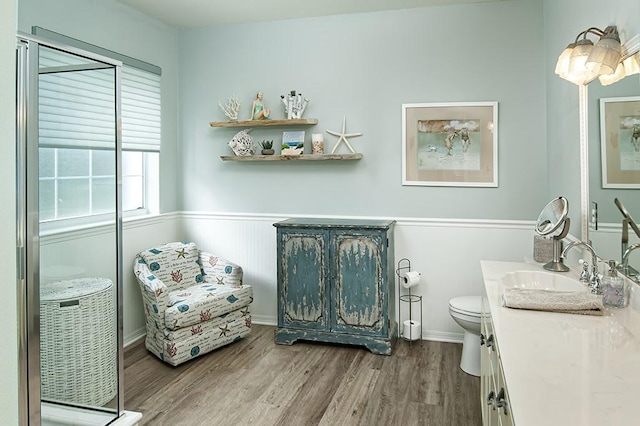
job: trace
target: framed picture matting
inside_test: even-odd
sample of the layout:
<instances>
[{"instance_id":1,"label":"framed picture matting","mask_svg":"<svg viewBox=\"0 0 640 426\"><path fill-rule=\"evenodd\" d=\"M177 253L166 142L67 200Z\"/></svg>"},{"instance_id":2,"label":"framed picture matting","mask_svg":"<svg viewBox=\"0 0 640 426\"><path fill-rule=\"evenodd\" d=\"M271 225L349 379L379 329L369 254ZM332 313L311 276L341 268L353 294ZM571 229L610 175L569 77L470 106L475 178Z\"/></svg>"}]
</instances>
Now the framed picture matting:
<instances>
[{"instance_id":1,"label":"framed picture matting","mask_svg":"<svg viewBox=\"0 0 640 426\"><path fill-rule=\"evenodd\" d=\"M402 185L487 187L498 187L498 125L497 120L498 102L468 102L466 103L419 103L402 105Z\"/></svg>"},{"instance_id":2,"label":"framed picture matting","mask_svg":"<svg viewBox=\"0 0 640 426\"><path fill-rule=\"evenodd\" d=\"M600 99L600 116L602 171L602 188L640 188L640 96L633 97L604 98Z\"/></svg>"}]
</instances>

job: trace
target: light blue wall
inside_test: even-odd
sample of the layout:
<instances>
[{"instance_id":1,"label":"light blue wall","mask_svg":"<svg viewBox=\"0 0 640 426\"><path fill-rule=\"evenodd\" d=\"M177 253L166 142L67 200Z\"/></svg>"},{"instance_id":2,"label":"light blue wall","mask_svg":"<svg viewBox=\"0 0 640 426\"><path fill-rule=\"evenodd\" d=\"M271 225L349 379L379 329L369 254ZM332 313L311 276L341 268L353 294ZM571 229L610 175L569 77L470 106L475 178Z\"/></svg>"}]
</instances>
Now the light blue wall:
<instances>
[{"instance_id":1,"label":"light blue wall","mask_svg":"<svg viewBox=\"0 0 640 426\"><path fill-rule=\"evenodd\" d=\"M160 179L160 212L176 211L181 176L178 165L180 154L177 117L178 113L178 45L177 30L163 24L113 0L19 0L18 9L18 30L30 34L32 26L38 26L162 67L162 145L160 159L161 174Z\"/></svg>"},{"instance_id":2,"label":"light blue wall","mask_svg":"<svg viewBox=\"0 0 640 426\"><path fill-rule=\"evenodd\" d=\"M545 110L545 87L542 0L526 0L451 6L225 26L184 31L180 34L180 118L182 131L184 188L182 206L183 210L228 212L504 219L535 219L548 200ZM405 103L499 101L499 188L405 187L401 186L401 105ZM331 149L337 139L324 131L340 129L343 116L347 117L347 132L364 132L362 137L350 139L356 150L364 154L360 162L248 163L222 162L218 156L232 154L226 144L238 129L209 128L208 122L225 119L217 104L235 93L244 102L240 118L248 118L250 106L257 90L263 90L266 104L280 117L284 116L278 98L294 88L312 100L304 116L319 119L319 125L307 129L307 133L324 133L325 147ZM256 128L251 133L256 140L281 138L281 130L271 132Z\"/></svg>"}]
</instances>

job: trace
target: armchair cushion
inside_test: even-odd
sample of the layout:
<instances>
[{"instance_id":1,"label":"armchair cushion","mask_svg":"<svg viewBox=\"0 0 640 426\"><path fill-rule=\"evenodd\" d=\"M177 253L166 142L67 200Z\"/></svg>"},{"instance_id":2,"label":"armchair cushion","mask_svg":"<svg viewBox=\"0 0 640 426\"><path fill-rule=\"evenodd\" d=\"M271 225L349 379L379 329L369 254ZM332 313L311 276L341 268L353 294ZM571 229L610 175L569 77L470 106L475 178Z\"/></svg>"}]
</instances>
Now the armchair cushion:
<instances>
[{"instance_id":1,"label":"armchair cushion","mask_svg":"<svg viewBox=\"0 0 640 426\"><path fill-rule=\"evenodd\" d=\"M202 267L204 282L235 287L242 287L243 272L242 268L238 265L227 260L206 252L200 252L200 266Z\"/></svg>"},{"instance_id":2,"label":"armchair cushion","mask_svg":"<svg viewBox=\"0 0 640 426\"><path fill-rule=\"evenodd\" d=\"M203 322L230 312L250 304L253 300L252 286L245 285L238 287L232 287L207 283L190 287L186 289L173 291L168 294L169 306L165 312L165 323L167 329L174 330Z\"/></svg>"},{"instance_id":3,"label":"armchair cushion","mask_svg":"<svg viewBox=\"0 0 640 426\"><path fill-rule=\"evenodd\" d=\"M170 243L143 251L139 255L146 264L150 272L166 286L169 291L173 291L183 289L203 282L203 273L200 263L199 251L194 243L186 243L177 242Z\"/></svg>"},{"instance_id":4,"label":"armchair cushion","mask_svg":"<svg viewBox=\"0 0 640 426\"><path fill-rule=\"evenodd\" d=\"M217 331L223 335L226 328L225 325L230 322L242 319L247 327L251 327L251 316L248 305L243 308L215 317L210 320L187 327L174 330L164 329L164 335L165 341L178 341L183 340L192 336L201 334L206 332Z\"/></svg>"}]
</instances>

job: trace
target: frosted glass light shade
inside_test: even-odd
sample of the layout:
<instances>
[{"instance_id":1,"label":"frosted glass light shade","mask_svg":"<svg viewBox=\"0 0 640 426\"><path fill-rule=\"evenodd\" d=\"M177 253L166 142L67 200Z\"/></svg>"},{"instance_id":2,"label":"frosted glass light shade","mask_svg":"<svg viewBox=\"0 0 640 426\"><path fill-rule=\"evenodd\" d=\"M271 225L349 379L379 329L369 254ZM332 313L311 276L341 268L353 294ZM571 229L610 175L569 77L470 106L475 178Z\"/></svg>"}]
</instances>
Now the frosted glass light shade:
<instances>
[{"instance_id":1,"label":"frosted glass light shade","mask_svg":"<svg viewBox=\"0 0 640 426\"><path fill-rule=\"evenodd\" d=\"M586 67L586 61L593 48L593 44L589 39L584 39L579 41L570 56L569 69L568 74L563 78L574 83L574 84L581 85L590 82L598 75Z\"/></svg>"},{"instance_id":2,"label":"frosted glass light shade","mask_svg":"<svg viewBox=\"0 0 640 426\"><path fill-rule=\"evenodd\" d=\"M635 74L640 74L640 52L625 59L622 63L624 67L625 73L627 76Z\"/></svg>"},{"instance_id":3,"label":"frosted glass light shade","mask_svg":"<svg viewBox=\"0 0 640 426\"><path fill-rule=\"evenodd\" d=\"M585 64L587 68L595 73L602 75L606 75L613 74L617 67L621 57L621 45L619 40L614 38L605 36L599 40L591 50Z\"/></svg>"},{"instance_id":4,"label":"frosted glass light shade","mask_svg":"<svg viewBox=\"0 0 640 426\"><path fill-rule=\"evenodd\" d=\"M600 75L599 80L602 85L605 86L618 82L626 76L624 65L621 63L619 63L614 73L606 75Z\"/></svg>"},{"instance_id":5,"label":"frosted glass light shade","mask_svg":"<svg viewBox=\"0 0 640 426\"><path fill-rule=\"evenodd\" d=\"M555 73L559 76L563 78L569 73L569 67L571 54L576 44L570 44L559 56L556 64Z\"/></svg>"},{"instance_id":6,"label":"frosted glass light shade","mask_svg":"<svg viewBox=\"0 0 640 426\"><path fill-rule=\"evenodd\" d=\"M602 75L599 77L600 83L604 86L606 86L617 82L628 76L636 74L640 74L640 53L636 53L636 54L626 58L623 62L619 63L614 73L609 75Z\"/></svg>"}]
</instances>

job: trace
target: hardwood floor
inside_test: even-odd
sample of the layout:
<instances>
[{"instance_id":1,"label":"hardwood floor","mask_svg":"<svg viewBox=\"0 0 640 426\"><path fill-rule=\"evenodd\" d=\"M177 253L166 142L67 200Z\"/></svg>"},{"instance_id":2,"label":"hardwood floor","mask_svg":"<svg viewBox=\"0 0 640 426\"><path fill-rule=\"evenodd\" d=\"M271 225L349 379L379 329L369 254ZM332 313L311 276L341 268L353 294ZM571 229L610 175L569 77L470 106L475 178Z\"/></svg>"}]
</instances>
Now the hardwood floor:
<instances>
[{"instance_id":1,"label":"hardwood floor","mask_svg":"<svg viewBox=\"0 0 640 426\"><path fill-rule=\"evenodd\" d=\"M147 352L142 341L125 351L125 409L144 413L141 425L294 425L365 425L369 426L392 425L481 426L479 378L467 375L459 367L462 345L427 341L413 343L411 349L408 342L400 340L394 349L392 356L374 355L362 347L298 342L291 346L276 345L273 340L274 327L254 325L250 335L237 342L176 367L169 366Z\"/></svg>"}]
</instances>

